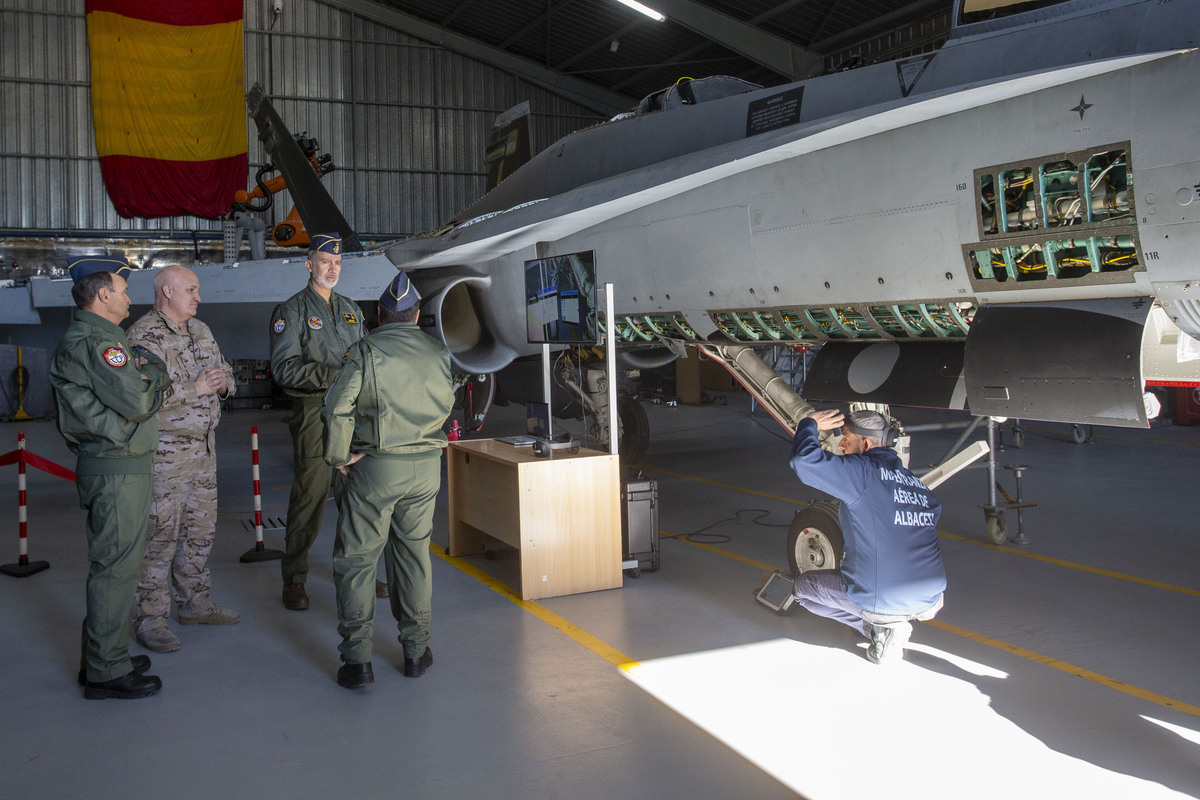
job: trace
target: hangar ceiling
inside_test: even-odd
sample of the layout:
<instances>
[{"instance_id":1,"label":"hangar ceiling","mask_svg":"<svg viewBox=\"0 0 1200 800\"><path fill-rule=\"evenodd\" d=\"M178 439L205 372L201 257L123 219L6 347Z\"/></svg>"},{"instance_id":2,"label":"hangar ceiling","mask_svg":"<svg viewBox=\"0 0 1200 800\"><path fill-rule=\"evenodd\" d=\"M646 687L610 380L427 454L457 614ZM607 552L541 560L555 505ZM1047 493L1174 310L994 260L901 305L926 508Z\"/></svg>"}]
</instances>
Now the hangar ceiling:
<instances>
[{"instance_id":1,"label":"hangar ceiling","mask_svg":"<svg viewBox=\"0 0 1200 800\"><path fill-rule=\"evenodd\" d=\"M670 85L679 78L726 74L768 86L792 81L838 67L837 54L864 41L941 16L946 20L954 0L646 0L646 4L667 17L658 22L613 0L333 0L335 4L488 63L518 73L606 114L627 108L646 95ZM925 24L922 35L903 38L903 52L878 51L880 60L928 50L945 38L946 26Z\"/></svg>"}]
</instances>

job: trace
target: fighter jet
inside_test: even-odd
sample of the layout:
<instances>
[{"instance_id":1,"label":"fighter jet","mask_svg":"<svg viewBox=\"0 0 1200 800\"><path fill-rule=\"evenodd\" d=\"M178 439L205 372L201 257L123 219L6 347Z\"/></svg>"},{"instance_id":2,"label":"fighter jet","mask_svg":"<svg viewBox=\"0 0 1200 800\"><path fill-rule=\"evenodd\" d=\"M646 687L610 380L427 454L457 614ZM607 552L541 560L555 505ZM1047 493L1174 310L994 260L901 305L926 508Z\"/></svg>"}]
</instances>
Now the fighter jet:
<instances>
[{"instance_id":1,"label":"fighter jet","mask_svg":"<svg viewBox=\"0 0 1200 800\"><path fill-rule=\"evenodd\" d=\"M663 363L691 346L722 362L790 429L797 420L794 401L770 397L774 373L751 357L766 345L821 345L803 393L813 399L969 409L975 415L1146 427L1145 386L1200 384L1196 337L1200 337L1200 108L1191 100L1200 81L1200 4L1133 0L957 0L950 39L936 52L764 88L727 76L682 81L644 99L635 110L565 137L526 161L445 227L392 245L383 251L423 292L423 313L450 348L456 371L487 375L538 352L552 321L593 327L586 337L608 335L635 364ZM589 298L593 285L613 284L615 323L610 332L577 294L559 295L557 281L530 281L548 267Z\"/></svg>"},{"instance_id":2,"label":"fighter jet","mask_svg":"<svg viewBox=\"0 0 1200 800\"><path fill-rule=\"evenodd\" d=\"M807 399L968 409L975 415L1124 426L1146 426L1146 385L1200 386L1200 269L1194 254L1200 251L1200 108L1190 101L1200 80L1200 5L1180 0L956 0L950 37L938 51L765 88L723 76L681 81L642 100L634 110L565 137L529 159L518 113L503 118L488 154L490 192L442 227L359 257L346 276L375 287L390 268L405 269L424 296L422 317L448 346L459 375L485 377L539 354L546 339L616 342L627 367L662 365L692 347L723 363L788 430L806 408L755 354L765 346L820 346L803 390ZM303 281L302 258L254 265L254 282L235 264L205 272L209 316L261 344L237 304L277 301L278 286ZM263 142L290 185L324 192L282 121L253 91L249 102ZM586 349L556 343L558 379L580 393L603 439L606 383ZM28 298L0 304L35 323L46 306L71 306L63 282L34 280ZM292 192L308 229L353 232L330 200ZM603 330L598 287L613 284L614 330ZM622 425L646 435L637 404L620 403ZM130 291L149 299L149 276Z\"/></svg>"}]
</instances>

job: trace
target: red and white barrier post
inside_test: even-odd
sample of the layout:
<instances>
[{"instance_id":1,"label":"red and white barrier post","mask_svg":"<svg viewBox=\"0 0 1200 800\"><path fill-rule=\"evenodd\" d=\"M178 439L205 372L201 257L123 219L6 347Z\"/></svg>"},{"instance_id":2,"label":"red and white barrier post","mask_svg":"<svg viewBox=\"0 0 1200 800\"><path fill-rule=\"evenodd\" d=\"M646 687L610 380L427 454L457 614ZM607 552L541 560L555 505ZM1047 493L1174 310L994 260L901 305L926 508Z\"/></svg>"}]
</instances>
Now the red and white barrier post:
<instances>
[{"instance_id":1,"label":"red and white barrier post","mask_svg":"<svg viewBox=\"0 0 1200 800\"><path fill-rule=\"evenodd\" d=\"M282 559L282 551L265 549L263 534L258 436L257 426L252 426L251 436L252 456L252 470L254 505L254 520L256 539L255 547L241 556L240 561L244 563Z\"/></svg>"},{"instance_id":2,"label":"red and white barrier post","mask_svg":"<svg viewBox=\"0 0 1200 800\"><path fill-rule=\"evenodd\" d=\"M19 557L17 563L0 565L0 572L17 577L25 577L36 573L48 568L49 564L45 561L30 562L28 558L27 531L27 512L25 438L24 433L18 433L18 448L16 462L18 466L18 518L19 540Z\"/></svg>"}]
</instances>

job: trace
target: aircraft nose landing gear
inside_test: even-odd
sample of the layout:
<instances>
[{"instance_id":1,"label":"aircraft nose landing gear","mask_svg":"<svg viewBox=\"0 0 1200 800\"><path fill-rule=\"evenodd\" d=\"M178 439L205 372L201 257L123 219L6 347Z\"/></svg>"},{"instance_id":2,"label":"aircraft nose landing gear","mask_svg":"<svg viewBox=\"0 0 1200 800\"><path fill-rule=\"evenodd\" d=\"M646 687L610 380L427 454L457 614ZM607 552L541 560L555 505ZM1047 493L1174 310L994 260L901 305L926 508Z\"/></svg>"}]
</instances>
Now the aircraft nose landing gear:
<instances>
[{"instance_id":1,"label":"aircraft nose landing gear","mask_svg":"<svg viewBox=\"0 0 1200 800\"><path fill-rule=\"evenodd\" d=\"M793 579L807 571L836 569L840 566L844 549L844 540L839 521L836 502L819 501L797 512L790 526L788 536L788 555Z\"/></svg>"}]
</instances>

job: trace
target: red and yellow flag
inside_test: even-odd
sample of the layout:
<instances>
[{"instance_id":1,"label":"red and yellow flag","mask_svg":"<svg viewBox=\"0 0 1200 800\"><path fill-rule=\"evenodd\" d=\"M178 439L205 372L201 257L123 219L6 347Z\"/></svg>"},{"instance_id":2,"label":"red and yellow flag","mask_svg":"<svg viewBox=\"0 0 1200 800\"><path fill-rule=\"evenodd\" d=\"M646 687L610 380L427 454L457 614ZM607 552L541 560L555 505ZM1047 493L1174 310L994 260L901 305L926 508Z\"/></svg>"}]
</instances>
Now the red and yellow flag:
<instances>
[{"instance_id":1,"label":"red and yellow flag","mask_svg":"<svg viewBox=\"0 0 1200 800\"><path fill-rule=\"evenodd\" d=\"M243 0L86 0L88 38L91 55L91 96L97 148L106 189L118 213L126 218L189 215L216 218L228 213L233 194L244 187L248 171L243 56Z\"/></svg>"}]
</instances>

